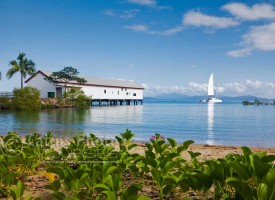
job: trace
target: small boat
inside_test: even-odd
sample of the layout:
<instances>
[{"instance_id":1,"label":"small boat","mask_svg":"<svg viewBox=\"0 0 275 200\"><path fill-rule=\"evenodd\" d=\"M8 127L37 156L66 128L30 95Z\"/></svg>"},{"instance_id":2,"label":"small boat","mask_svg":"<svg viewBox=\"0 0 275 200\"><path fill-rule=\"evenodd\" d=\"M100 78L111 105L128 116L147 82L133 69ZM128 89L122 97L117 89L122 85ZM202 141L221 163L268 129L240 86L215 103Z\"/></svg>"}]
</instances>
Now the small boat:
<instances>
[{"instance_id":1,"label":"small boat","mask_svg":"<svg viewBox=\"0 0 275 200\"><path fill-rule=\"evenodd\" d=\"M215 96L214 85L214 77L213 72L210 76L208 84L208 99L204 100L204 102L213 103L221 103L222 101L222 100L218 98L217 93Z\"/></svg>"}]
</instances>

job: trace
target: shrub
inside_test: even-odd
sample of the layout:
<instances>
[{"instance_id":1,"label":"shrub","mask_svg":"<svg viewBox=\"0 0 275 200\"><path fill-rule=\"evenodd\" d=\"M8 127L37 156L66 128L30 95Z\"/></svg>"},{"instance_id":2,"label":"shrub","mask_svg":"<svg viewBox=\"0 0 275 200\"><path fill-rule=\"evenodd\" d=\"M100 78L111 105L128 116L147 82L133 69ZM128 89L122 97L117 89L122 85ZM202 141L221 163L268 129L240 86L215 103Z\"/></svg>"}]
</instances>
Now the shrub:
<instances>
[{"instance_id":1,"label":"shrub","mask_svg":"<svg viewBox=\"0 0 275 200\"><path fill-rule=\"evenodd\" d=\"M28 111L33 110L38 110L41 108L40 97L40 92L38 89L30 87L26 87L21 89L16 89L16 87L13 91L14 95L13 106L15 109L20 110Z\"/></svg>"},{"instance_id":2,"label":"shrub","mask_svg":"<svg viewBox=\"0 0 275 200\"><path fill-rule=\"evenodd\" d=\"M64 96L65 99L69 100L72 105L78 107L86 107L90 106L91 98L91 97L85 95L83 91L79 89L74 89L74 88L72 89L68 92L65 93Z\"/></svg>"},{"instance_id":3,"label":"shrub","mask_svg":"<svg viewBox=\"0 0 275 200\"><path fill-rule=\"evenodd\" d=\"M0 109L9 109L11 106L11 102L10 98L6 97L0 97Z\"/></svg>"}]
</instances>

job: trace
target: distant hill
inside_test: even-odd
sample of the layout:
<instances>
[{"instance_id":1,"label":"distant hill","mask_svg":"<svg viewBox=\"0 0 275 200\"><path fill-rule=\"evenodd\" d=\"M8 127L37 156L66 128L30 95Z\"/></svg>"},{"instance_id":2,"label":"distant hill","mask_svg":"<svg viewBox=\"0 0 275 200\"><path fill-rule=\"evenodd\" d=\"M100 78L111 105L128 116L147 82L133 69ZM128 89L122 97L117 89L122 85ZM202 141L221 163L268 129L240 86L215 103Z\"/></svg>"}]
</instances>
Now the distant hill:
<instances>
[{"instance_id":1,"label":"distant hill","mask_svg":"<svg viewBox=\"0 0 275 200\"><path fill-rule=\"evenodd\" d=\"M207 96L189 96L181 94L175 93L166 93L164 94L160 94L153 97L144 97L144 100L192 100L197 101L202 100L207 98ZM220 98L224 101L232 101L241 102L246 100L247 101L253 101L256 99L260 100L261 101L269 101L270 99L263 98L250 95L246 96L240 96L234 97L224 96L220 96Z\"/></svg>"}]
</instances>

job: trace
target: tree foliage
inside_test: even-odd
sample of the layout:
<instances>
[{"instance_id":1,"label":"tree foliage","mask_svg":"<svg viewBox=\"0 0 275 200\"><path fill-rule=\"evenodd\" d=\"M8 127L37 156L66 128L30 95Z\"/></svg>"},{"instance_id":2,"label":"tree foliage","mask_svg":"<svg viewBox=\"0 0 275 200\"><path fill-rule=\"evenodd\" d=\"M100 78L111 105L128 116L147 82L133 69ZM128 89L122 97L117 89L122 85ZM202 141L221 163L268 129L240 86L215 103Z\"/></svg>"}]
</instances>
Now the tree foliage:
<instances>
[{"instance_id":1,"label":"tree foliage","mask_svg":"<svg viewBox=\"0 0 275 200\"><path fill-rule=\"evenodd\" d=\"M83 84L87 82L85 78L82 78L77 75L79 74L78 70L70 66L66 67L63 68L65 69L55 72L54 72L49 76L46 79L50 81L62 83L64 84L65 90L66 91L67 84L70 82L75 81L80 84Z\"/></svg>"},{"instance_id":2,"label":"tree foliage","mask_svg":"<svg viewBox=\"0 0 275 200\"><path fill-rule=\"evenodd\" d=\"M11 67L8 71L6 75L7 78L9 79L13 77L17 72L20 72L21 76L21 90L23 87L23 81L25 77L26 79L26 75L33 75L36 71L35 67L35 63L31 60L27 58L25 53L19 53L18 58L17 56L17 61L15 60L10 61L10 64L9 64Z\"/></svg>"},{"instance_id":3,"label":"tree foliage","mask_svg":"<svg viewBox=\"0 0 275 200\"><path fill-rule=\"evenodd\" d=\"M82 90L77 88L74 88L64 94L64 98L70 101L71 104L76 107L86 107L90 106L91 102L91 97L85 95L83 91Z\"/></svg>"},{"instance_id":4,"label":"tree foliage","mask_svg":"<svg viewBox=\"0 0 275 200\"><path fill-rule=\"evenodd\" d=\"M38 89L30 87L24 87L26 88L18 89L14 89L13 93L14 93L13 107L18 110L24 110L26 111L37 110L41 108L40 96L40 92Z\"/></svg>"}]
</instances>

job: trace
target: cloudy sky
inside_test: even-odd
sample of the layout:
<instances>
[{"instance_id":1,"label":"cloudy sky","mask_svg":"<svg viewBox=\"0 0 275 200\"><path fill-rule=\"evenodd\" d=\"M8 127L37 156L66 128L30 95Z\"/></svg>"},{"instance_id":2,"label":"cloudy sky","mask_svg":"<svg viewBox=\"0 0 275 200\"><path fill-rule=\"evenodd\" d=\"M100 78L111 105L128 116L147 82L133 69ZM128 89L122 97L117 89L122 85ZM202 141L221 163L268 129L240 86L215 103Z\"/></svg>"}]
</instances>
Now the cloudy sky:
<instances>
[{"instance_id":1,"label":"cloudy sky","mask_svg":"<svg viewBox=\"0 0 275 200\"><path fill-rule=\"evenodd\" d=\"M0 83L0 91L10 91L15 87L20 87L20 79L18 74L8 81L5 76L9 67L9 61L16 59L19 52L23 52L36 63L37 69L49 71L57 71L66 66L72 66L78 69L82 75L128 80L133 80L141 84L146 88L145 96L153 96L157 94L174 92L189 95L206 95L208 78L213 71L215 78L215 84L220 95L234 96L247 95L275 98L275 0L227 1L221 0L61 0L0 0L0 69L2 76Z\"/></svg>"}]
</instances>

